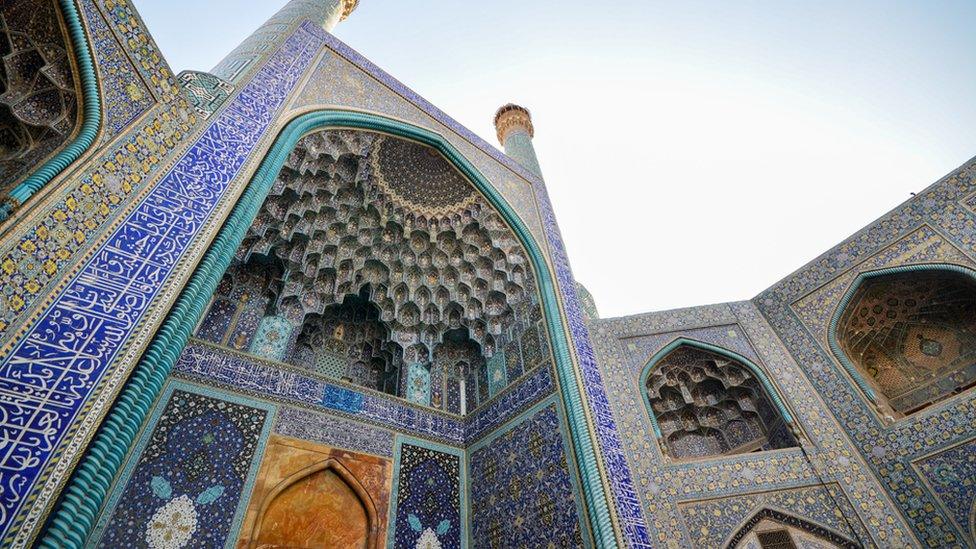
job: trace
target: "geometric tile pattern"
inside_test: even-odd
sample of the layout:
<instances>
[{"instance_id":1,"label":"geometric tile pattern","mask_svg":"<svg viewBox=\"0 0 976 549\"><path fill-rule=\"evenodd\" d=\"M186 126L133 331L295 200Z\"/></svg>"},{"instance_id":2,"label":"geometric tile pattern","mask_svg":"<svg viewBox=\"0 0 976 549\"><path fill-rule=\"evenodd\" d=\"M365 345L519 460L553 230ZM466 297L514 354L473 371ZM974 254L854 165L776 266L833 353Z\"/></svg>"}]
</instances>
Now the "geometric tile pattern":
<instances>
[{"instance_id":1,"label":"geometric tile pattern","mask_svg":"<svg viewBox=\"0 0 976 549\"><path fill-rule=\"evenodd\" d=\"M905 539L907 527L893 516L892 506L879 496L881 488L854 456L854 451L804 377L802 370L790 357L768 325L750 303L742 302L660 312L592 322L590 327L628 458L641 489L641 499L655 545L679 547L696 546L692 541L697 534L677 509L682 502L727 496L731 506L737 503L734 496L802 487L835 480L844 497L851 500L865 524L872 528L871 538L894 546L911 543ZM641 402L641 373L652 356L680 337L731 350L749 359L767 374L785 403L790 407L799 428L810 439L802 442L802 447L677 463L667 460L656 442L648 414Z\"/></svg>"},{"instance_id":2,"label":"geometric tile pattern","mask_svg":"<svg viewBox=\"0 0 976 549\"><path fill-rule=\"evenodd\" d=\"M173 74L137 13L129 0L99 0L109 23L121 43L127 46L127 54L131 57L135 67L160 102L168 102L177 94L179 89Z\"/></svg>"},{"instance_id":3,"label":"geometric tile pattern","mask_svg":"<svg viewBox=\"0 0 976 549\"><path fill-rule=\"evenodd\" d=\"M546 362L532 370L476 410L465 416L464 433L464 445L471 445L524 411L556 392L555 380L550 363Z\"/></svg>"},{"instance_id":4,"label":"geometric tile pattern","mask_svg":"<svg viewBox=\"0 0 976 549\"><path fill-rule=\"evenodd\" d=\"M95 0L80 0L80 4L91 40L92 53L99 71L99 83L105 119L103 123L103 143L126 128L138 117L154 105L156 101L129 58L126 54L127 43L120 43L106 21L101 8L97 5Z\"/></svg>"},{"instance_id":5,"label":"geometric tile pattern","mask_svg":"<svg viewBox=\"0 0 976 549\"><path fill-rule=\"evenodd\" d=\"M469 464L471 512L471 534L474 546L498 548L509 547L579 547L583 544L573 481L568 467L557 405L551 402L528 412L521 418L504 427L501 432L471 448L468 455Z\"/></svg>"},{"instance_id":6,"label":"geometric tile pattern","mask_svg":"<svg viewBox=\"0 0 976 549\"><path fill-rule=\"evenodd\" d=\"M761 294L754 301L806 373L819 395L830 404L830 411L847 434L922 543L929 546L950 546L971 537L945 510L912 467L911 461L951 442L971 437L976 420L976 402L972 391L951 398L897 421L886 418L872 406L848 376L830 349L826 327L843 295L859 274L884 268L929 263L950 263L971 267L973 263L970 256L976 248L976 218L971 210L959 207L956 201L976 192L976 162L970 162L805 267Z\"/></svg>"},{"instance_id":7,"label":"geometric tile pattern","mask_svg":"<svg viewBox=\"0 0 976 549\"><path fill-rule=\"evenodd\" d=\"M855 520L851 521L856 515L848 502L842 498L840 510L837 501L838 489L835 485L810 487L737 496L733 498L719 498L683 504L679 507L691 536L693 546L702 548L725 547L729 539L748 518L764 509L784 510L786 514L839 533L848 540L865 540L866 530Z\"/></svg>"},{"instance_id":8,"label":"geometric tile pattern","mask_svg":"<svg viewBox=\"0 0 976 549\"><path fill-rule=\"evenodd\" d=\"M976 438L952 447L916 461L915 468L919 471L934 494L955 521L960 530L967 533L971 540L976 540Z\"/></svg>"},{"instance_id":9,"label":"geometric tile pattern","mask_svg":"<svg viewBox=\"0 0 976 549\"><path fill-rule=\"evenodd\" d=\"M462 519L460 488L461 460L459 453L445 453L429 447L404 442L399 446L395 506L395 520L393 542L395 547L440 547L444 549L460 549L465 529Z\"/></svg>"},{"instance_id":10,"label":"geometric tile pattern","mask_svg":"<svg viewBox=\"0 0 976 549\"><path fill-rule=\"evenodd\" d=\"M11 526L22 519L18 512L51 461L52 453L79 426L76 420L88 420L86 430L102 410L88 410L90 396L97 389L129 336L139 326L153 298L164 289L166 280L175 271L181 257L216 208L223 193L275 117L278 108L309 63L318 46L320 32L311 28L293 33L280 50L196 142L106 241L0 364L0 377L13 397L0 402L4 415L5 439L12 441L0 459L0 483L11 488L0 497L0 532L31 532L31 527ZM41 487L47 490L44 500L52 494L60 478ZM59 476L72 460L61 458ZM86 437L76 436L78 443Z\"/></svg>"},{"instance_id":11,"label":"geometric tile pattern","mask_svg":"<svg viewBox=\"0 0 976 549\"><path fill-rule=\"evenodd\" d=\"M262 438L267 436L266 422L270 414L266 406L257 408L234 397L213 397L179 386L160 402L159 412L135 451L119 485L100 521L94 540L99 547L173 547L182 546L222 548L231 532L248 477L256 471Z\"/></svg>"}]
</instances>

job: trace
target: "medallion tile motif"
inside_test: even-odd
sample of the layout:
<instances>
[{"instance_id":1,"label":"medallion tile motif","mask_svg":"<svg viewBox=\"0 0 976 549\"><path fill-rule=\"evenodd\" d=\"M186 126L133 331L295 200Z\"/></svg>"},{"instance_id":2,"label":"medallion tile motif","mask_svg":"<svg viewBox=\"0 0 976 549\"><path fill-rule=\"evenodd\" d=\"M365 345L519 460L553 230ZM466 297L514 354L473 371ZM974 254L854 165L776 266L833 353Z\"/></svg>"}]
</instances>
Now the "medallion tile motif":
<instances>
[{"instance_id":1,"label":"medallion tile motif","mask_svg":"<svg viewBox=\"0 0 976 549\"><path fill-rule=\"evenodd\" d=\"M465 533L465 526L462 522L460 477L462 456L403 441L399 448L399 467L397 471L397 485L393 542L394 547L440 547L444 549L461 549L461 540Z\"/></svg>"},{"instance_id":2,"label":"medallion tile motif","mask_svg":"<svg viewBox=\"0 0 976 549\"><path fill-rule=\"evenodd\" d=\"M179 546L222 548L230 535L240 499L245 495L246 482L255 472L270 413L266 405L260 408L189 391L178 388L170 393L141 451L134 454L135 466L125 474L121 490L109 501L110 510L100 522L104 530L96 539L99 547L149 547L155 549Z\"/></svg>"}]
</instances>

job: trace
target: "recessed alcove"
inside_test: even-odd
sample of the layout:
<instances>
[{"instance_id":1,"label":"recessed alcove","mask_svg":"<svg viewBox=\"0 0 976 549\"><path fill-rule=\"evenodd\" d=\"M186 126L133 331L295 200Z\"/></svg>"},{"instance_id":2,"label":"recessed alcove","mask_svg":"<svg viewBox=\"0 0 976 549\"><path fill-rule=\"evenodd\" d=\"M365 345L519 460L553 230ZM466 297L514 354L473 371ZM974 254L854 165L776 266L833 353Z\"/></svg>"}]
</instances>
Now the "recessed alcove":
<instances>
[{"instance_id":1,"label":"recessed alcove","mask_svg":"<svg viewBox=\"0 0 976 549\"><path fill-rule=\"evenodd\" d=\"M78 120L78 102L77 79L71 58L71 47L60 17L58 3L54 0L20 0L0 4L0 197L4 196L25 176L66 144L75 131Z\"/></svg>"},{"instance_id":2,"label":"recessed alcove","mask_svg":"<svg viewBox=\"0 0 976 549\"><path fill-rule=\"evenodd\" d=\"M909 415L976 385L976 279L963 269L936 268L904 269L861 277L845 298L842 309L835 321L832 336L843 361L881 395L880 403L898 415Z\"/></svg>"},{"instance_id":3,"label":"recessed alcove","mask_svg":"<svg viewBox=\"0 0 976 549\"><path fill-rule=\"evenodd\" d=\"M754 373L744 364L735 359L689 345L679 345L652 364L644 380L647 402L668 454L674 459L684 459L737 454L792 447L797 444L787 422Z\"/></svg>"}]
</instances>

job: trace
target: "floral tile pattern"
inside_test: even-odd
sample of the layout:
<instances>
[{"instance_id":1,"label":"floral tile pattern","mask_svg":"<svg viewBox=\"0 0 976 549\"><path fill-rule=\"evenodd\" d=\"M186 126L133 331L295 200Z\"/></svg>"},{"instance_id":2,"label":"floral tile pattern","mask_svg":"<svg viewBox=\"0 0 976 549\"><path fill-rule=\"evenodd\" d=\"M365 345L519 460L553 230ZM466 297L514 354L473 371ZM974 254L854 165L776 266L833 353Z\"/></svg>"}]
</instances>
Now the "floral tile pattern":
<instances>
[{"instance_id":1,"label":"floral tile pattern","mask_svg":"<svg viewBox=\"0 0 976 549\"><path fill-rule=\"evenodd\" d=\"M462 522L461 477L461 465L462 459L460 451L448 452L425 445L406 441L399 444L398 467L396 472L395 501L395 522L392 540L395 547L413 548L418 547L439 547L443 549L460 549L466 525Z\"/></svg>"},{"instance_id":2,"label":"floral tile pattern","mask_svg":"<svg viewBox=\"0 0 976 549\"><path fill-rule=\"evenodd\" d=\"M249 476L253 476L270 419L270 409L265 405L243 404L239 398L208 396L210 391L178 386L164 399L165 404L140 443L141 448L133 454L132 461L99 524L100 535L95 535L98 547L148 547L154 549L188 547L223 548L232 528Z\"/></svg>"},{"instance_id":3,"label":"floral tile pattern","mask_svg":"<svg viewBox=\"0 0 976 549\"><path fill-rule=\"evenodd\" d=\"M557 547L581 547L583 543L573 480L568 466L558 410L553 402L527 412L525 416L469 450L469 465L471 512L471 535L474 546L495 548L514 547L545 547L550 543Z\"/></svg>"}]
</instances>

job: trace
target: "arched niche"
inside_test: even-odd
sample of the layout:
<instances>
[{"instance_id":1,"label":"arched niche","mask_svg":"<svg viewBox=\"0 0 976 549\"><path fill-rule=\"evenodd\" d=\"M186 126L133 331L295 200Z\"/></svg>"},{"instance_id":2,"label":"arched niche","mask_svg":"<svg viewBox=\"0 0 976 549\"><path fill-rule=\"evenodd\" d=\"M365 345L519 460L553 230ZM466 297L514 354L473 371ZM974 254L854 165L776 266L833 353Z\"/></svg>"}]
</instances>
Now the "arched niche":
<instances>
[{"instance_id":1,"label":"arched niche","mask_svg":"<svg viewBox=\"0 0 976 549\"><path fill-rule=\"evenodd\" d=\"M734 352L694 340L679 338L654 355L645 367L641 376L641 392L656 435L665 454L675 459L687 459L738 454L798 446L792 417L763 371L749 360Z\"/></svg>"},{"instance_id":2,"label":"arched niche","mask_svg":"<svg viewBox=\"0 0 976 549\"><path fill-rule=\"evenodd\" d=\"M898 417L914 413L976 385L976 273L969 269L952 265L936 264L887 269L862 274L857 278L843 298L831 323L829 334L831 348L867 397L885 412Z\"/></svg>"},{"instance_id":3,"label":"arched niche","mask_svg":"<svg viewBox=\"0 0 976 549\"><path fill-rule=\"evenodd\" d=\"M862 545L835 530L804 518L798 517L783 510L771 508L762 508L751 516L738 527L723 546L728 549L793 549L800 547L822 549L861 549Z\"/></svg>"},{"instance_id":4,"label":"arched niche","mask_svg":"<svg viewBox=\"0 0 976 549\"><path fill-rule=\"evenodd\" d=\"M548 268L543 251L526 225L479 170L442 136L420 127L370 114L337 110L321 110L303 114L288 123L277 138L223 226L204 255L134 372L119 401L130 399L138 406L113 409L109 421L118 421L136 430L160 392L162 385L155 380L163 379L172 369L198 321L202 318L221 276L233 263L235 253L259 211L290 151L303 135L326 128L357 128L385 132L415 140L435 148L469 179L498 211L529 254L530 269L537 276L541 307L538 327L531 329L537 345L542 341L552 342L546 348L551 350L579 472L590 525L598 544L611 545L618 541L610 516L609 498L600 468L594 465L598 459L596 442L583 408L581 387L577 384L568 334L560 328L563 319L555 277ZM88 479L117 474L120 461L94 459L83 461L69 488L70 492L94 495L68 501L57 511L58 520L70 522L82 516L94 516L106 492ZM89 453L96 455L124 455L131 438L95 438ZM536 365L541 353L536 352L529 363Z\"/></svg>"},{"instance_id":5,"label":"arched niche","mask_svg":"<svg viewBox=\"0 0 976 549\"><path fill-rule=\"evenodd\" d=\"M414 403L461 415L494 396L532 366L521 364L524 345L539 349L541 306L529 255L498 209L435 148L383 133L345 129L328 129L304 135L289 153L235 255L234 260L198 330L197 337L270 359L285 362L324 376L404 398ZM255 323L252 312L263 305L263 316Z\"/></svg>"},{"instance_id":6,"label":"arched niche","mask_svg":"<svg viewBox=\"0 0 976 549\"><path fill-rule=\"evenodd\" d=\"M261 504L260 511L251 536L250 547L287 547L291 548L342 547L372 549L379 548L377 510L369 495L353 474L333 457L323 462L304 469L279 482Z\"/></svg>"},{"instance_id":7,"label":"arched niche","mask_svg":"<svg viewBox=\"0 0 976 549\"><path fill-rule=\"evenodd\" d=\"M78 129L81 111L79 86L80 78L72 58L74 49L62 19L60 3L56 0L21 0L0 4L0 199L6 199L17 183L67 144Z\"/></svg>"}]
</instances>

